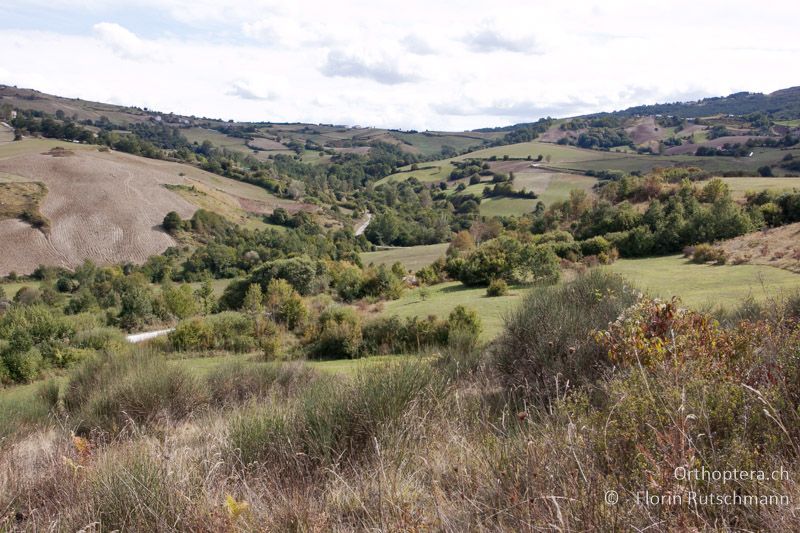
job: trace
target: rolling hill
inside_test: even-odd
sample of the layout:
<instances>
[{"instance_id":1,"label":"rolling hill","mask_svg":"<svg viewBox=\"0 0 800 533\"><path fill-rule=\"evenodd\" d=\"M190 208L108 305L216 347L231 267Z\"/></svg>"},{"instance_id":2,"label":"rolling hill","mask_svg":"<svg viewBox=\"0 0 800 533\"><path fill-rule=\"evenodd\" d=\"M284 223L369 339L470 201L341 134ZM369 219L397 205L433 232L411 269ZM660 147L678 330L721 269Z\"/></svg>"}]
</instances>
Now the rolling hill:
<instances>
[{"instance_id":1,"label":"rolling hill","mask_svg":"<svg viewBox=\"0 0 800 533\"><path fill-rule=\"evenodd\" d=\"M112 151L98 151L95 147L49 140L26 139L22 141L0 145L0 201L8 201L2 194L10 194L8 184L34 183L43 185L46 190L37 207L46 220L43 228L37 229L16 218L0 219L0 238L4 253L0 255L0 276L13 272L28 274L40 264L74 267L89 259L99 264L139 263L175 244L174 240L159 226L167 212L175 211L183 217L189 217L200 207L215 211L240 224L260 223L261 216L281 206L291 212L300 210L317 211L314 206L277 198L261 188L221 177L186 165L144 158Z\"/></svg>"}]
</instances>

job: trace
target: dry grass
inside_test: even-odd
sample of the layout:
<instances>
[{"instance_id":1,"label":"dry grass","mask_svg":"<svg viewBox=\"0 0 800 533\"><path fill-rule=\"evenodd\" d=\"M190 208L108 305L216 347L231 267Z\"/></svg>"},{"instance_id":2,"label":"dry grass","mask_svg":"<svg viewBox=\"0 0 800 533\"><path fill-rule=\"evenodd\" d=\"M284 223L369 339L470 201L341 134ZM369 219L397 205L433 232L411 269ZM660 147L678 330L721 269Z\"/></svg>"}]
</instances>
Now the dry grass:
<instances>
[{"instance_id":1,"label":"dry grass","mask_svg":"<svg viewBox=\"0 0 800 533\"><path fill-rule=\"evenodd\" d=\"M775 228L767 229L722 242L719 246L729 254L729 262L735 264L769 265L800 274L800 223L794 223Z\"/></svg>"},{"instance_id":2,"label":"dry grass","mask_svg":"<svg viewBox=\"0 0 800 533\"><path fill-rule=\"evenodd\" d=\"M42 183L34 182L21 183L16 182L0 183L0 220L17 218L32 223L37 223L43 228L49 227L49 221L40 213L40 205L47 192L47 188Z\"/></svg>"}]
</instances>

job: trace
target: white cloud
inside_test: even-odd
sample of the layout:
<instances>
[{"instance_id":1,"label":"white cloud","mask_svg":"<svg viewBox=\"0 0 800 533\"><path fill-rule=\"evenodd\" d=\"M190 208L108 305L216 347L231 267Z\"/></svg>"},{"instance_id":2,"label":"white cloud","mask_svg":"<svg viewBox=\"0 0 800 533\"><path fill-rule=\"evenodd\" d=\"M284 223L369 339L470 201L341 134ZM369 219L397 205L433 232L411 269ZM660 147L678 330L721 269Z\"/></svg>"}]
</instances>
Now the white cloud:
<instances>
[{"instance_id":1,"label":"white cloud","mask_svg":"<svg viewBox=\"0 0 800 533\"><path fill-rule=\"evenodd\" d=\"M138 60L149 58L155 58L157 51L155 46L151 43L145 42L130 31L119 24L106 22L101 22L93 26L94 34L116 54L122 58Z\"/></svg>"},{"instance_id":2,"label":"white cloud","mask_svg":"<svg viewBox=\"0 0 800 533\"><path fill-rule=\"evenodd\" d=\"M420 79L418 75L402 70L394 60L384 58L373 60L356 56L342 51L334 50L328 54L326 61L320 71L325 75L331 77L344 77L370 79L382 84L391 85L416 81Z\"/></svg>"},{"instance_id":3,"label":"white cloud","mask_svg":"<svg viewBox=\"0 0 800 533\"><path fill-rule=\"evenodd\" d=\"M486 53L502 51L508 52L527 53L542 54L544 50L538 39L533 34L521 35L509 35L502 28L485 27L477 31L472 32L464 36L462 40L473 52Z\"/></svg>"}]
</instances>

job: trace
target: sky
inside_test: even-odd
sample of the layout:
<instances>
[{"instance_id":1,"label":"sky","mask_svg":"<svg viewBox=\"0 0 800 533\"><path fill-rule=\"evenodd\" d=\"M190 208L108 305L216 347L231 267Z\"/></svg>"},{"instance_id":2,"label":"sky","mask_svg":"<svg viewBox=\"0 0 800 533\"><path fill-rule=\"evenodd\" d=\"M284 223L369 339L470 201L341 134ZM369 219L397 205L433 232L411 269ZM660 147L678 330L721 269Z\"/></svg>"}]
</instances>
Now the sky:
<instances>
[{"instance_id":1,"label":"sky","mask_svg":"<svg viewBox=\"0 0 800 533\"><path fill-rule=\"evenodd\" d=\"M768 92L800 84L800 41L797 37L800 1L690 0L518 1L506 0L304 1L241 0L3 0L0 19L0 83L65 96L226 120L327 123L425 130L463 130L533 121L544 116L563 117L653 103L695 99L741 91Z\"/></svg>"}]
</instances>

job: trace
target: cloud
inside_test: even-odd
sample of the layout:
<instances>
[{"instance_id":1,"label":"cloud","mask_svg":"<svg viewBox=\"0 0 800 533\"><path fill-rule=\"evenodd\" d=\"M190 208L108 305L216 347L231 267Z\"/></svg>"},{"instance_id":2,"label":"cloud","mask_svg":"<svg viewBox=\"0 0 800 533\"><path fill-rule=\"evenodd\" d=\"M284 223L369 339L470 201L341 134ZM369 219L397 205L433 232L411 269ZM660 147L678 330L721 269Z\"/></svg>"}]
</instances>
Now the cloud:
<instances>
[{"instance_id":1,"label":"cloud","mask_svg":"<svg viewBox=\"0 0 800 533\"><path fill-rule=\"evenodd\" d=\"M432 109L438 114L461 117L481 116L486 117L499 117L521 121L534 121L541 117L549 116L554 117L561 117L569 115L574 110L587 107L588 103L574 100L558 102L545 103L528 100L513 101L509 100L499 100L482 104L475 102L449 102L433 104Z\"/></svg>"},{"instance_id":2,"label":"cloud","mask_svg":"<svg viewBox=\"0 0 800 533\"><path fill-rule=\"evenodd\" d=\"M415 34L408 34L401 42L406 49L408 51L414 54L421 55L431 55L436 53L435 48L426 40Z\"/></svg>"},{"instance_id":3,"label":"cloud","mask_svg":"<svg viewBox=\"0 0 800 533\"><path fill-rule=\"evenodd\" d=\"M371 61L339 51L333 51L328 54L327 59L321 70L324 75L330 77L342 77L370 79L382 84L392 85L417 81L421 78L416 75L401 71L394 61L386 59Z\"/></svg>"},{"instance_id":4,"label":"cloud","mask_svg":"<svg viewBox=\"0 0 800 533\"><path fill-rule=\"evenodd\" d=\"M271 16L273 17L261 19L251 22L242 23L242 32L245 36L271 46L297 47L318 42L321 31L313 31L311 27L303 23L299 23L287 17Z\"/></svg>"},{"instance_id":5,"label":"cloud","mask_svg":"<svg viewBox=\"0 0 800 533\"><path fill-rule=\"evenodd\" d=\"M93 33L118 56L127 59L140 60L153 57L156 53L155 47L151 44L141 39L130 31L116 23L104 22L93 25Z\"/></svg>"},{"instance_id":6,"label":"cloud","mask_svg":"<svg viewBox=\"0 0 800 533\"><path fill-rule=\"evenodd\" d=\"M542 46L534 35L510 35L502 30L491 27L484 27L484 28L466 35L461 39L472 51L480 53L488 53L501 51L521 53L538 54L545 53Z\"/></svg>"},{"instance_id":7,"label":"cloud","mask_svg":"<svg viewBox=\"0 0 800 533\"><path fill-rule=\"evenodd\" d=\"M241 80L233 82L231 87L226 93L227 95L237 97L245 100L268 101L274 100L278 98L278 93L262 87L256 87L253 83Z\"/></svg>"}]
</instances>

